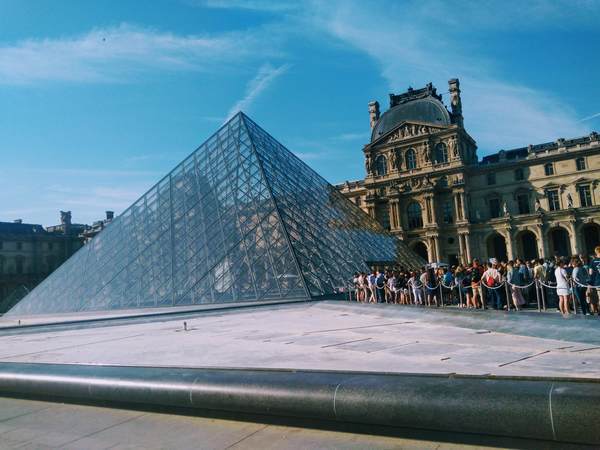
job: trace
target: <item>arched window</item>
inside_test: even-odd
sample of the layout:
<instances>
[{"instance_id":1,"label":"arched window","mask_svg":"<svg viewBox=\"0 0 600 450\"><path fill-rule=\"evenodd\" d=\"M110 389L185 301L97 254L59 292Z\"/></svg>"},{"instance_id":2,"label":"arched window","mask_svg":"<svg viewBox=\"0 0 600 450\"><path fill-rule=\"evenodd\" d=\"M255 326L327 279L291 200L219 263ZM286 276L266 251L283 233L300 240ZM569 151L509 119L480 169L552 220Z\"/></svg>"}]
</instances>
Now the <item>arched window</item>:
<instances>
[{"instance_id":1,"label":"arched window","mask_svg":"<svg viewBox=\"0 0 600 450\"><path fill-rule=\"evenodd\" d=\"M379 155L376 159L376 174L379 176L385 176L387 173L387 160L385 156L383 155Z\"/></svg>"},{"instance_id":2,"label":"arched window","mask_svg":"<svg viewBox=\"0 0 600 450\"><path fill-rule=\"evenodd\" d=\"M445 143L439 142L435 147L435 159L438 164L445 163L449 162L448 161L448 152L447 147Z\"/></svg>"},{"instance_id":3,"label":"arched window","mask_svg":"<svg viewBox=\"0 0 600 450\"><path fill-rule=\"evenodd\" d=\"M414 149L410 148L406 153L405 157L406 161L406 166L408 170L412 170L416 168L416 154Z\"/></svg>"},{"instance_id":4,"label":"arched window","mask_svg":"<svg viewBox=\"0 0 600 450\"><path fill-rule=\"evenodd\" d=\"M423 225L422 212L421 205L417 202L413 202L408 205L407 211L409 228L412 229L421 228Z\"/></svg>"}]
</instances>

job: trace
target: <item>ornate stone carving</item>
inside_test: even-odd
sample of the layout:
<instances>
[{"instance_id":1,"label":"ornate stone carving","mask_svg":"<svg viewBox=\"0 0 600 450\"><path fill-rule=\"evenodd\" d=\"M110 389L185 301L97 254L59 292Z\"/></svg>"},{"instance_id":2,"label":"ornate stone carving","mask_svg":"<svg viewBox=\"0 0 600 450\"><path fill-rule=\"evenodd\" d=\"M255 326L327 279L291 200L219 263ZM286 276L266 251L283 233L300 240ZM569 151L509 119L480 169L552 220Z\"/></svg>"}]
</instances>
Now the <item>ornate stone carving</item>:
<instances>
[{"instance_id":1,"label":"ornate stone carving","mask_svg":"<svg viewBox=\"0 0 600 450\"><path fill-rule=\"evenodd\" d=\"M369 109L370 125L371 129L373 129L380 116L380 113L379 104L377 101L373 101L368 104Z\"/></svg>"},{"instance_id":2,"label":"ornate stone carving","mask_svg":"<svg viewBox=\"0 0 600 450\"><path fill-rule=\"evenodd\" d=\"M372 172L372 163L371 156L368 154L366 154L365 161L365 168L367 176L369 176Z\"/></svg>"},{"instance_id":3,"label":"ornate stone carving","mask_svg":"<svg viewBox=\"0 0 600 450\"><path fill-rule=\"evenodd\" d=\"M431 159L430 156L430 152L431 150L429 142L424 142L422 148L423 148L422 153L424 163L429 163Z\"/></svg>"},{"instance_id":4,"label":"ornate stone carving","mask_svg":"<svg viewBox=\"0 0 600 450\"><path fill-rule=\"evenodd\" d=\"M452 137L448 139L447 144L449 150L452 157L457 158L459 153L456 138L457 137L453 136Z\"/></svg>"},{"instance_id":5,"label":"ornate stone carving","mask_svg":"<svg viewBox=\"0 0 600 450\"><path fill-rule=\"evenodd\" d=\"M391 149L389 153L389 159L390 165L392 170L399 170L400 168L401 158L399 158L397 151L397 149Z\"/></svg>"},{"instance_id":6,"label":"ornate stone carving","mask_svg":"<svg viewBox=\"0 0 600 450\"><path fill-rule=\"evenodd\" d=\"M574 204L573 199L570 193L567 193L567 207L570 209L574 207Z\"/></svg>"},{"instance_id":7,"label":"ornate stone carving","mask_svg":"<svg viewBox=\"0 0 600 450\"><path fill-rule=\"evenodd\" d=\"M390 137L387 142L390 143L398 141L403 139L412 137L425 135L431 133L432 128L424 125L411 124L406 124L395 131Z\"/></svg>"}]
</instances>

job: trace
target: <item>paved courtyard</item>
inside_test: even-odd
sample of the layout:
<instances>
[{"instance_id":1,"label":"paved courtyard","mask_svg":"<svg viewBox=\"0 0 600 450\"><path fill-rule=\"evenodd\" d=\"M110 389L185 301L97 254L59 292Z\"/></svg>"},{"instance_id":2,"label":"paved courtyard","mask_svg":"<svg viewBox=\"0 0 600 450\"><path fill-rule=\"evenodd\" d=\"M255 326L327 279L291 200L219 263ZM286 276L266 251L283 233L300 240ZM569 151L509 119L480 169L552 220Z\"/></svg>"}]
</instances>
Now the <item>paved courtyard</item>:
<instances>
[{"instance_id":1,"label":"paved courtyard","mask_svg":"<svg viewBox=\"0 0 600 450\"><path fill-rule=\"evenodd\" d=\"M458 374L597 378L600 374L600 319L582 316L564 319L557 315L532 312L512 313L489 311L468 311L418 308L395 305L366 305L343 302L315 302L278 306L270 306L237 310L191 313L186 316L138 319L130 323L82 325L72 329L8 330L0 332L0 361L145 366L267 368Z\"/></svg>"}]
</instances>

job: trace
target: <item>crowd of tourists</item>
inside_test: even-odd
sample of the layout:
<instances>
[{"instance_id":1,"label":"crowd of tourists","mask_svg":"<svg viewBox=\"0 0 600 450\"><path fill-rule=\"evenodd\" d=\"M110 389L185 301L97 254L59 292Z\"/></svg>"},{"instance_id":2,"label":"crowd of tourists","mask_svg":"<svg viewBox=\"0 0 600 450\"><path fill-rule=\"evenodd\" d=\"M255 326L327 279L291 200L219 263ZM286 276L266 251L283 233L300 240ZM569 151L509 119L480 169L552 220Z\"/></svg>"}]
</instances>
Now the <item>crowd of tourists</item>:
<instances>
[{"instance_id":1,"label":"crowd of tourists","mask_svg":"<svg viewBox=\"0 0 600 450\"><path fill-rule=\"evenodd\" d=\"M436 307L454 305L463 308L479 309L516 310L532 307L540 309L556 308L564 315L580 312L586 315L593 314L600 315L600 245L592 257L578 255L570 258L558 257L547 259L499 261L495 257L483 262L474 258L471 264L451 266L438 263L429 264L418 270L411 270L401 267L391 270L355 273L353 278L354 300L366 303L390 303L404 305L432 306Z\"/></svg>"}]
</instances>

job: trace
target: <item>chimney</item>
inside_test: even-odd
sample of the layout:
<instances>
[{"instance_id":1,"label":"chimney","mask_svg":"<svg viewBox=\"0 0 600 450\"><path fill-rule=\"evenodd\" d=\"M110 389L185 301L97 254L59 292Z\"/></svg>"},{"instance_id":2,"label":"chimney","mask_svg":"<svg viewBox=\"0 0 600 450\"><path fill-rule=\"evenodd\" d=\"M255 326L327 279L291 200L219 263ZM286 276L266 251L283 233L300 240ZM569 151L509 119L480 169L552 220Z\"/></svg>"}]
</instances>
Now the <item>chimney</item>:
<instances>
[{"instance_id":1,"label":"chimney","mask_svg":"<svg viewBox=\"0 0 600 450\"><path fill-rule=\"evenodd\" d=\"M453 118L453 122L462 127L463 127L462 105L460 93L460 83L458 78L454 78L448 81L450 97L451 101L451 109Z\"/></svg>"},{"instance_id":2,"label":"chimney","mask_svg":"<svg viewBox=\"0 0 600 450\"><path fill-rule=\"evenodd\" d=\"M371 101L368 105L369 109L370 123L371 130L373 129L380 116L379 102L375 101Z\"/></svg>"},{"instance_id":3,"label":"chimney","mask_svg":"<svg viewBox=\"0 0 600 450\"><path fill-rule=\"evenodd\" d=\"M112 221L114 218L114 211L106 211L106 221Z\"/></svg>"}]
</instances>

